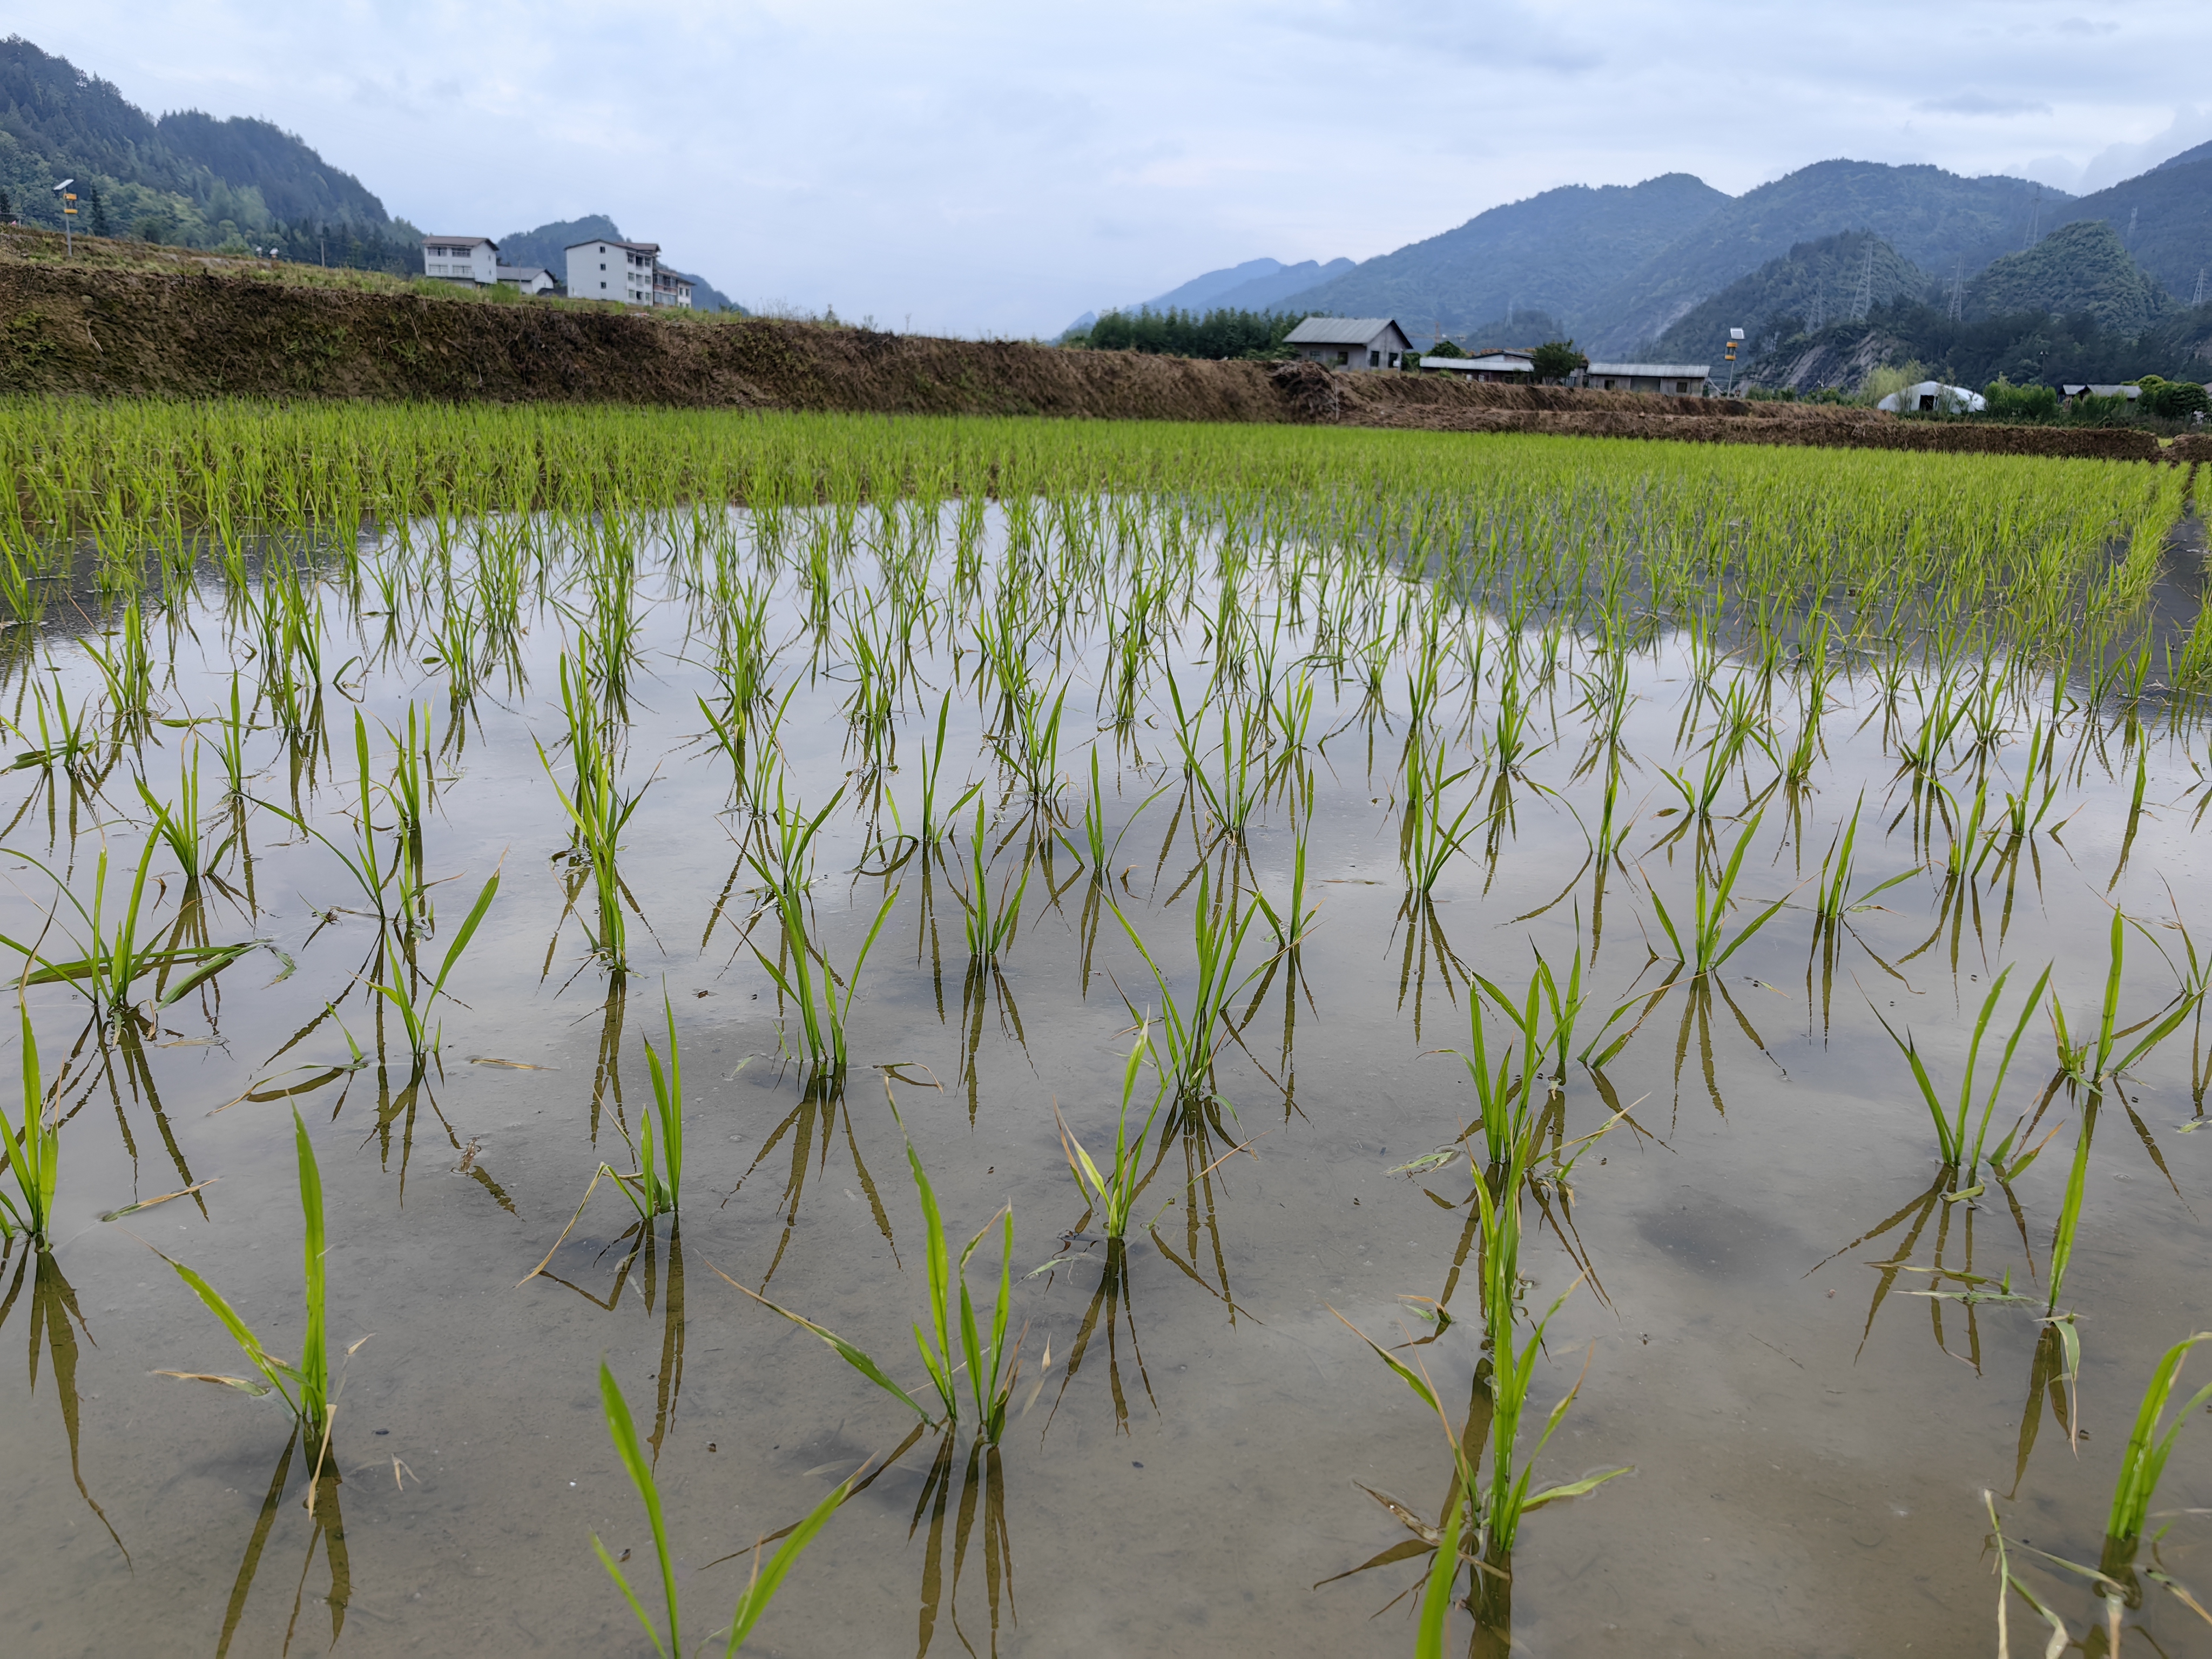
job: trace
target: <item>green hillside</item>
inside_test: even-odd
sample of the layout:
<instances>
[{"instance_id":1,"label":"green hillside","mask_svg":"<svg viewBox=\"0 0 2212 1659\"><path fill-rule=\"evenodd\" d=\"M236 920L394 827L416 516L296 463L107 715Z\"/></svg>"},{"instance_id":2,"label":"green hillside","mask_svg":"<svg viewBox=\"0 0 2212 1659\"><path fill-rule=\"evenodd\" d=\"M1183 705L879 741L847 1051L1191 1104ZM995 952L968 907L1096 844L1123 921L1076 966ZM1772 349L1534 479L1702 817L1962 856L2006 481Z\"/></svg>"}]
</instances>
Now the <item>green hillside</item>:
<instances>
[{"instance_id":1,"label":"green hillside","mask_svg":"<svg viewBox=\"0 0 2212 1659\"><path fill-rule=\"evenodd\" d=\"M1904 296L1922 299L1933 287L1930 277L1880 237L1857 230L1799 244L1693 307L1635 355L1664 362L1722 362L1729 328L1741 327L1747 331L1747 360L1783 339L1820 331Z\"/></svg>"},{"instance_id":2,"label":"green hillside","mask_svg":"<svg viewBox=\"0 0 2212 1659\"><path fill-rule=\"evenodd\" d=\"M2067 219L2099 218L2119 234L2133 259L2182 301L2194 301L2200 274L2204 278L2204 299L2212 301L2212 146L2200 146L2134 178L2075 201L2063 216Z\"/></svg>"},{"instance_id":3,"label":"green hillside","mask_svg":"<svg viewBox=\"0 0 2212 1659\"><path fill-rule=\"evenodd\" d=\"M317 248L337 253L346 263L386 264L402 249L411 257L417 234L388 216L381 202L354 177L327 164L305 143L264 121L181 111L154 120L124 98L118 88L15 35L0 42L0 182L13 217L58 228L61 220L52 186L64 177L76 179L80 230L119 235L137 234L192 246L282 245L293 258L315 258Z\"/></svg>"},{"instance_id":4,"label":"green hillside","mask_svg":"<svg viewBox=\"0 0 2212 1659\"><path fill-rule=\"evenodd\" d=\"M2138 266L2112 226L2101 219L2087 219L2065 224L2027 249L2006 255L1991 264L1967 285L1966 311L1972 320L2037 311L2063 318L2087 312L2107 331L2130 336L2142 334L2171 303L2162 287Z\"/></svg>"},{"instance_id":5,"label":"green hillside","mask_svg":"<svg viewBox=\"0 0 2212 1659\"><path fill-rule=\"evenodd\" d=\"M2070 198L2027 181L2001 177L1967 179L1930 166L1903 167L1840 160L1816 163L1727 202L1636 266L1617 265L1626 274L1593 295L1574 319L1590 331L1599 349L1619 350L1663 333L1700 302L1797 244L1852 231L1871 231L1912 264L1946 281L1962 265L1967 276L2027 241L2033 219L2052 224Z\"/></svg>"},{"instance_id":6,"label":"green hillside","mask_svg":"<svg viewBox=\"0 0 2212 1659\"><path fill-rule=\"evenodd\" d=\"M1571 319L1584 313L1587 300L1626 265L1638 264L1729 199L1691 175L1673 173L1631 186L1567 186L1486 211L1452 230L1364 262L1346 275L1280 300L1279 309L1361 316L1395 316L1419 343L1439 331L1453 338L1525 307Z\"/></svg>"}]
</instances>

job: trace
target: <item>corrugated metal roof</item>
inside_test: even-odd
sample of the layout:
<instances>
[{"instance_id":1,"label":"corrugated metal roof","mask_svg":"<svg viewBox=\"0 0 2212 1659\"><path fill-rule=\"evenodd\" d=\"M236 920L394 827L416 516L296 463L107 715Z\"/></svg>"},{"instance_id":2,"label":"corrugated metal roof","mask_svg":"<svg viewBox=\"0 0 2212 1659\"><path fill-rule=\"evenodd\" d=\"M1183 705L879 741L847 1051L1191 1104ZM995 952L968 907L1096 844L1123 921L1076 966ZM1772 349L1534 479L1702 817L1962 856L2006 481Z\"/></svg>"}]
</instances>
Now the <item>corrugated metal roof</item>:
<instances>
[{"instance_id":1,"label":"corrugated metal roof","mask_svg":"<svg viewBox=\"0 0 2212 1659\"><path fill-rule=\"evenodd\" d=\"M1584 372L1587 376L1624 378L1708 378L1711 364L1601 363L1592 362Z\"/></svg>"},{"instance_id":2,"label":"corrugated metal roof","mask_svg":"<svg viewBox=\"0 0 2212 1659\"><path fill-rule=\"evenodd\" d=\"M1309 318L1298 325L1286 337L1286 343L1364 347L1386 331L1397 328L1394 319L1382 318L1364 319Z\"/></svg>"},{"instance_id":3,"label":"corrugated metal roof","mask_svg":"<svg viewBox=\"0 0 2212 1659\"><path fill-rule=\"evenodd\" d=\"M1534 373L1533 360L1515 354L1489 353L1473 357L1450 357L1425 356L1420 359L1421 368L1457 372Z\"/></svg>"}]
</instances>

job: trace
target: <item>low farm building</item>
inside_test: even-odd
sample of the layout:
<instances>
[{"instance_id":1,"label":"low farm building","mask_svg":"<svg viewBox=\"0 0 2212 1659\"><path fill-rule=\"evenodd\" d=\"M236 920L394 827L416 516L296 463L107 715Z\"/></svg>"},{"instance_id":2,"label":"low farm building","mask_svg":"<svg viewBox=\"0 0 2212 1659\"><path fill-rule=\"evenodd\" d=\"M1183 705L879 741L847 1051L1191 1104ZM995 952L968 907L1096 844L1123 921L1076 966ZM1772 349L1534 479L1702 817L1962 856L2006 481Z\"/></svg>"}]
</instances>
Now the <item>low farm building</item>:
<instances>
[{"instance_id":1,"label":"low farm building","mask_svg":"<svg viewBox=\"0 0 2212 1659\"><path fill-rule=\"evenodd\" d=\"M1711 365L1621 362L1593 362L1581 374L1581 384L1591 389L1651 392L1670 395L1703 395L1709 384Z\"/></svg>"},{"instance_id":2,"label":"low farm building","mask_svg":"<svg viewBox=\"0 0 2212 1659\"><path fill-rule=\"evenodd\" d=\"M1303 321L1286 337L1285 343L1295 349L1301 358L1328 367L1358 370L1395 369L1410 366L1411 342L1393 319L1313 318Z\"/></svg>"},{"instance_id":3,"label":"low farm building","mask_svg":"<svg viewBox=\"0 0 2212 1659\"><path fill-rule=\"evenodd\" d=\"M1441 371L1472 381L1489 383L1527 383L1534 378L1534 361L1524 354L1502 351L1491 351L1464 357L1423 356L1419 366L1425 371Z\"/></svg>"}]
</instances>

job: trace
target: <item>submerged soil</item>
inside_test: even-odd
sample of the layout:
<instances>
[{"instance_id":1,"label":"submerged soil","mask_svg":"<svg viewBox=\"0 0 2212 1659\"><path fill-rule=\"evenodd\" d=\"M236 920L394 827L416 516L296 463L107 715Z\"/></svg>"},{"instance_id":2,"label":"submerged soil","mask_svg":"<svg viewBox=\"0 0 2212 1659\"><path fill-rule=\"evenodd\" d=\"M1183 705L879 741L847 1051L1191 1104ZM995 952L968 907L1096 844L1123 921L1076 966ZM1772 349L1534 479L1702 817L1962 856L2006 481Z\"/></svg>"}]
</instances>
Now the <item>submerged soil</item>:
<instances>
[{"instance_id":1,"label":"submerged soil","mask_svg":"<svg viewBox=\"0 0 2212 1659\"><path fill-rule=\"evenodd\" d=\"M452 605L466 607L445 526L404 551L395 532L365 560L395 574L400 610L319 589L329 661L343 660L314 731L286 734L246 690L249 790L340 845L355 835L353 709L378 775L428 702L438 924L427 963L495 867L503 886L444 1006L434 1061L421 1073L366 981L383 929L331 848L253 805L219 806L212 748L201 748L216 873L187 888L163 855L150 916L164 934L262 940L209 987L106 1035L61 984L27 997L63 1116L60 1237L9 1255L0 1333L31 1353L0 1420L0 1619L12 1654L639 1654L644 1638L592 1558L595 1534L656 1610L651 1538L600 1418L603 1355L626 1391L659 1471L689 1645L728 1617L745 1559L866 1461L881 1471L801 1559L753 1645L781 1653L1391 1654L1404 1651L1428 1558L1371 1492L1433 1521L1452 1468L1435 1419L1342 1322L1418 1358L1457 1424L1475 1389L1479 1328L1467 1046L1471 974L1518 994L1540 953L1586 974L1585 1036L1617 1006L1638 1034L1559 1096L1559 1132L1605 1133L1530 1208L1521 1262L1528 1315L1565 1295L1538 1358L1521 1446L1577 1382L1538 1484L1631 1467L1589 1496L1529 1517L1511 1561L1511 1650L1535 1654L1957 1654L1991 1641L1985 1490L2011 1537L2095 1560L2113 1469L2149 1364L2203 1324L2211 1137L2185 1030L2140 1066L2095 1133L2069 1299L2084 1332L2078 1451L2052 1392L2041 1277L2069 1151L2089 1132L2039 1025L1997 1108L2057 1143L2009 1188L1968 1193L1946 1180L1904 1061L1881 1024L1954 1079L1990 976L2008 963L2013 996L2047 962L2069 1011L2103 993L2110 903L2166 939L2212 897L2198 823L2203 726L2125 724L2032 679L2005 689L2008 720L2063 710L2063 831L2044 831L1960 884L1899 761L1917 693L1864 670L1835 680L1805 787L1769 792L1759 744L1724 773L1717 836L1753 836L1735 927L1781 900L1774 919L1708 981L1684 983L1664 963L1656 894L1685 915L1698 840L1661 770L1703 766L1711 709L1750 666L1656 626L1631 656L1624 739L1636 823L1617 867L1591 859L1603 773L1580 772L1589 641L1542 670L1534 630L1475 613L1483 713L1452 744L1474 764L1502 660L1522 660L1531 696L1527 752L1510 772L1478 771L1479 824L1429 900L1411 900L1400 866L1405 659L1367 682L1309 631L1276 566L1252 571L1236 608L1202 577L1130 726L1096 705L1113 677L1103 622L1072 626L1066 655L1034 664L1068 687L1060 779L1042 800L1010 776L971 635L927 629L879 769L854 746L851 638L896 586L856 561L825 632L792 564L756 556L741 516L715 560L758 574L783 714L781 781L811 813L835 799L811 889L820 951L843 971L892 903L854 1005L852 1066L810 1080L755 945L779 956L741 848L760 821L734 806L696 700L724 690L692 609L697 568L675 540L645 548L621 783L645 793L623 841L630 973L612 978L580 925L591 888L569 857L561 668L581 647L553 582L487 644L477 684L453 696ZM1110 1249L1070 1178L1056 1114L1096 1152L1109 1143L1134 1012L1162 995L1115 908L1189 996L1198 872L1291 892L1301 825L1317 921L1294 957L1261 923L1238 969L1217 1101L1157 1140L1126 1254ZM0 776L10 885L0 932L32 939L55 902L48 869L88 894L101 839L135 866L147 817L130 779L167 796L255 649L252 627L213 592L159 623L161 721L96 777L33 766ZM1012 1424L1001 1448L912 1434L915 1419L738 1285L838 1331L924 1389L908 1328L923 1309L924 1233L903 1133L932 1176L956 1243L1012 1206L1012 1328L1022 1339ZM276 1351L299 1340L300 1222L289 1111L304 1115L329 1188L331 1332L347 1360L331 1453L343 1474L305 1509L307 1457L273 1403L160 1372L236 1372L223 1331L154 1251L207 1274ZM1168 671L1186 699L1227 672L1297 672L1310 722L1268 747L1263 800L1240 834L1207 819L1176 746ZM647 1069L672 1009L688 1091L682 1221L641 1224L600 1165L634 1169ZM1021 924L995 968L972 966L963 932L973 831L996 891L1028 872ZM1905 876L1824 932L1808 885L1863 799L1858 885ZM17 649L12 700L57 680L74 707L104 681L73 629ZM918 846L922 757L950 690L939 807L974 780L956 836ZM2171 1006L2175 975L2140 945L2120 976L2128 1018ZM2212 1503L2212 1449L2184 1435L2160 1508ZM2202 1522L2177 1522L2166 1567L2203 1593L2212 1568ZM2136 1613L2169 1654L2202 1635L2169 1596ZM1091 753L1109 859L1083 846ZM987 594L1004 565L1000 520L973 547ZM999 1266L994 1230L969 1278L988 1303ZM1798 718L1784 697L1762 739L1787 751ZM2035 1577L2077 1629L2083 1591Z\"/></svg>"}]
</instances>

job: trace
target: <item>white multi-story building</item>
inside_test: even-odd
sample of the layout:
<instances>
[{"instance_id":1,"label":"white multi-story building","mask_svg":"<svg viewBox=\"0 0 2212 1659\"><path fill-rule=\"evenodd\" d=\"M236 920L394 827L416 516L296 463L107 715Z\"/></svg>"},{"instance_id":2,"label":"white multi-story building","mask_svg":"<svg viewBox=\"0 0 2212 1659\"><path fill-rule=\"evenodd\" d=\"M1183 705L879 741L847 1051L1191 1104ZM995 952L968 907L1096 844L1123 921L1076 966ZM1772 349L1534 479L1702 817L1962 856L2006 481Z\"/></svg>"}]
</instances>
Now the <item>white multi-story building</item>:
<instances>
[{"instance_id":1,"label":"white multi-story building","mask_svg":"<svg viewBox=\"0 0 2212 1659\"><path fill-rule=\"evenodd\" d=\"M422 244L425 275L434 278L465 281L489 288L498 281L498 250L496 243L488 238L461 236L427 236Z\"/></svg>"},{"instance_id":2,"label":"white multi-story building","mask_svg":"<svg viewBox=\"0 0 2212 1659\"><path fill-rule=\"evenodd\" d=\"M655 277L659 245L604 239L568 246L566 252L568 296L573 299L609 301L642 307L655 303Z\"/></svg>"},{"instance_id":3,"label":"white multi-story building","mask_svg":"<svg viewBox=\"0 0 2212 1659\"><path fill-rule=\"evenodd\" d=\"M656 264L653 283L653 301L655 305L690 308L693 307L693 278L668 267Z\"/></svg>"}]
</instances>

